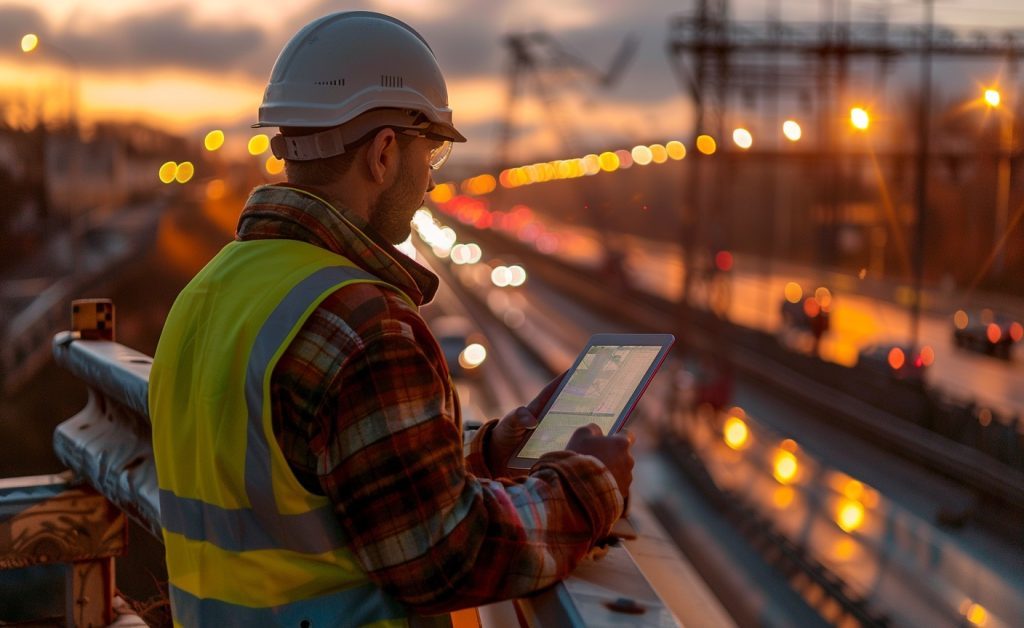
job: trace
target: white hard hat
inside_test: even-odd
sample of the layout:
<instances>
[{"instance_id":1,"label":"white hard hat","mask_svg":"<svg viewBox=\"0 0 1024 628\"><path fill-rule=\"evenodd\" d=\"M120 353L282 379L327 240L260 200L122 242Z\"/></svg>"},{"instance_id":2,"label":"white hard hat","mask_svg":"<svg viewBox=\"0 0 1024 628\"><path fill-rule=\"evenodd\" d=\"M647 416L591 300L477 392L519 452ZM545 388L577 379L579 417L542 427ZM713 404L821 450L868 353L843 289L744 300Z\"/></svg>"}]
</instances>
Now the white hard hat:
<instances>
[{"instance_id":1,"label":"white hard hat","mask_svg":"<svg viewBox=\"0 0 1024 628\"><path fill-rule=\"evenodd\" d=\"M429 124L431 132L451 141L462 142L467 140L453 125L445 81L432 50L423 38L408 25L387 15L367 11L338 12L318 19L305 26L287 43L275 63L259 112L257 127L297 127L328 128L346 123L371 110L418 111Z\"/></svg>"}]
</instances>

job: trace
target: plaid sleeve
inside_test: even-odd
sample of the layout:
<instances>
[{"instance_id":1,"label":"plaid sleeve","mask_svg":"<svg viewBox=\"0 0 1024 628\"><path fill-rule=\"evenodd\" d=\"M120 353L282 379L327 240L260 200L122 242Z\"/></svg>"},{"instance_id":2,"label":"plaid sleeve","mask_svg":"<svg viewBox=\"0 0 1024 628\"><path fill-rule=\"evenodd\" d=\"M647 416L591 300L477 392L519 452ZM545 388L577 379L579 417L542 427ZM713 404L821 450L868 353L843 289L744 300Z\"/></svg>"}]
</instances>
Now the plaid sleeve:
<instances>
[{"instance_id":1,"label":"plaid sleeve","mask_svg":"<svg viewBox=\"0 0 1024 628\"><path fill-rule=\"evenodd\" d=\"M467 438L464 447L464 457L467 471L478 477L491 478L492 473L487 464L485 453L490 437L490 433L499 421L495 419L483 424L479 429L475 430L471 436Z\"/></svg>"},{"instance_id":2,"label":"plaid sleeve","mask_svg":"<svg viewBox=\"0 0 1024 628\"><path fill-rule=\"evenodd\" d=\"M606 535L624 507L611 473L596 459L564 452L544 457L529 476L516 480L484 480L468 471L453 404L448 403L447 381L418 342L401 333L385 332L368 339L363 348L349 356L334 378L328 406L336 419L323 429L316 452L320 482L330 499L358 560L374 582L421 613L436 613L522 596L567 576L596 540ZM488 431L480 430L480 444Z\"/></svg>"}]
</instances>

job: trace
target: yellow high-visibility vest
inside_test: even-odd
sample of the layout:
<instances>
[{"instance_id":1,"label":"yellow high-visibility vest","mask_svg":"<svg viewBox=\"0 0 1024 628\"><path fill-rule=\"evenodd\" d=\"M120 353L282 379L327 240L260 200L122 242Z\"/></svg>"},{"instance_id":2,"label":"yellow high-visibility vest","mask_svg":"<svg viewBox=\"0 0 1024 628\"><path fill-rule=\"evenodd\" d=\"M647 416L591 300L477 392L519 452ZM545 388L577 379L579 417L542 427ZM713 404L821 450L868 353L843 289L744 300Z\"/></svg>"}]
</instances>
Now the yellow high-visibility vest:
<instances>
[{"instance_id":1,"label":"yellow high-visibility vest","mask_svg":"<svg viewBox=\"0 0 1024 628\"><path fill-rule=\"evenodd\" d=\"M177 626L293 626L297 628L323 628L329 626L404 626L427 618L409 618L407 608L372 584L346 545L328 498L308 492L294 476L272 432L270 381L275 364L318 304L340 287L355 282L373 282L399 290L356 267L351 261L318 247L297 241L275 239L230 243L186 286L171 308L158 345L150 377L149 404L173 617Z\"/></svg>"}]
</instances>

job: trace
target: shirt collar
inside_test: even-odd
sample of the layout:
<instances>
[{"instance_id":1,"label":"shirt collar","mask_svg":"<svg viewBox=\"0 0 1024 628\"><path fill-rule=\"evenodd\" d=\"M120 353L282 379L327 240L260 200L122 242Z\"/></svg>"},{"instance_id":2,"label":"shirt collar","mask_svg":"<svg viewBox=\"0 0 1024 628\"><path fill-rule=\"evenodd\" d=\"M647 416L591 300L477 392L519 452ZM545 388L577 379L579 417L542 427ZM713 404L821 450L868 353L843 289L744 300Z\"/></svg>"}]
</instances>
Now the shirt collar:
<instances>
[{"instance_id":1,"label":"shirt collar","mask_svg":"<svg viewBox=\"0 0 1024 628\"><path fill-rule=\"evenodd\" d=\"M429 303L438 288L438 278L431 272L408 257L377 234L363 218L344 208L334 206L310 189L290 184L273 184L258 187L251 193L241 214L235 236L240 241L273 238L294 239L312 244L346 257L368 272L402 290L418 305Z\"/></svg>"}]
</instances>

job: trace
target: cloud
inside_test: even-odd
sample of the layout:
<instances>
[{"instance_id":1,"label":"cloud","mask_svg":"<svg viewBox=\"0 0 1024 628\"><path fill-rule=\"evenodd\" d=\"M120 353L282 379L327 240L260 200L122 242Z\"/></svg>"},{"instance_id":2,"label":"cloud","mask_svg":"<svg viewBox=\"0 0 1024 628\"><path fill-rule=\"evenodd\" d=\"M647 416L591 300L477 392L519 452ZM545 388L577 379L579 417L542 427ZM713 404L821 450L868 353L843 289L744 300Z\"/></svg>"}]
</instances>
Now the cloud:
<instances>
[{"instance_id":1,"label":"cloud","mask_svg":"<svg viewBox=\"0 0 1024 628\"><path fill-rule=\"evenodd\" d=\"M24 6L0 6L0 46L8 55L20 54L20 39L27 33L35 33L42 37L48 35L46 23L39 11L35 8Z\"/></svg>"},{"instance_id":2,"label":"cloud","mask_svg":"<svg viewBox=\"0 0 1024 628\"><path fill-rule=\"evenodd\" d=\"M214 73L221 72L241 73L262 79L267 75L277 51L268 48L268 35L258 26L234 23L199 22L190 9L182 5L150 12L138 12L96 21L75 21L62 28L55 28L47 23L37 9L22 7L0 7L0 41L6 42L19 39L24 32L38 32L43 42L53 42L83 69L106 71L128 71L172 68ZM5 53L17 47L4 46Z\"/></svg>"}]
</instances>

